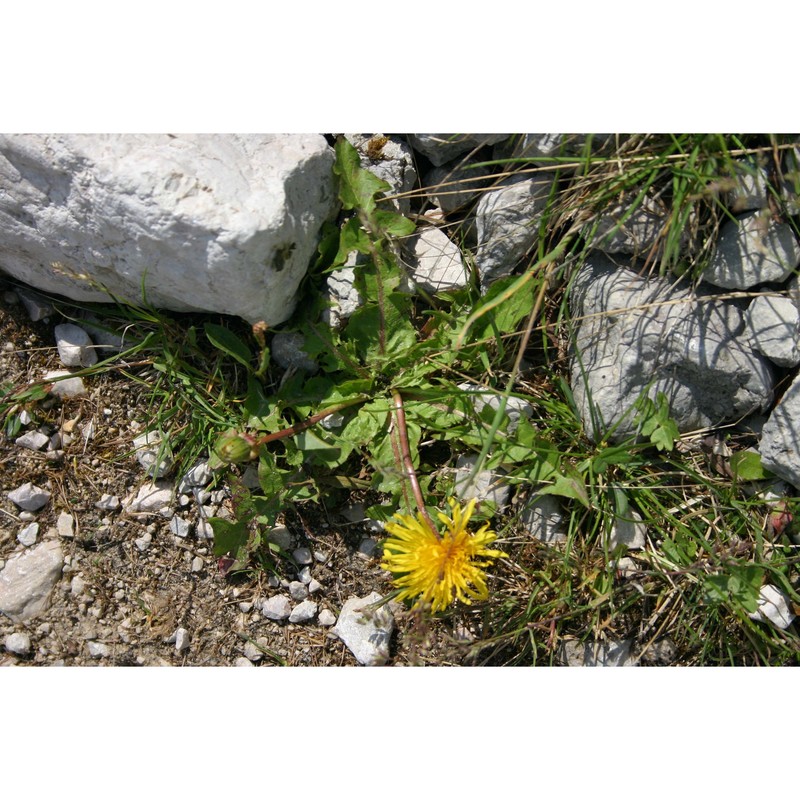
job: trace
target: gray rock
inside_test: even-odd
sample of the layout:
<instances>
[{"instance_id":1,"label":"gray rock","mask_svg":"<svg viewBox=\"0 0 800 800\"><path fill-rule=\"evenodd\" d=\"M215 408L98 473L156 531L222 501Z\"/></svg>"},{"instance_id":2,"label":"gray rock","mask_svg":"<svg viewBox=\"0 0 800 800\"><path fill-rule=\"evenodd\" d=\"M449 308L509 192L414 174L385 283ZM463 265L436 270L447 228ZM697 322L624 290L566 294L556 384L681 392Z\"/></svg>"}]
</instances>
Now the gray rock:
<instances>
[{"instance_id":1,"label":"gray rock","mask_svg":"<svg viewBox=\"0 0 800 800\"><path fill-rule=\"evenodd\" d=\"M73 538L75 521L72 515L67 512L61 511L57 519L56 528L59 536L66 538Z\"/></svg>"},{"instance_id":2,"label":"gray rock","mask_svg":"<svg viewBox=\"0 0 800 800\"><path fill-rule=\"evenodd\" d=\"M281 550L289 552L292 549L294 541L292 534L284 525L278 525L273 528L265 535L265 539L269 542L278 546Z\"/></svg>"},{"instance_id":3,"label":"gray rock","mask_svg":"<svg viewBox=\"0 0 800 800\"><path fill-rule=\"evenodd\" d=\"M746 158L734 160L731 165L733 170L730 179L732 187L725 195L725 202L734 214L767 208L770 191L770 178L763 158Z\"/></svg>"},{"instance_id":4,"label":"gray rock","mask_svg":"<svg viewBox=\"0 0 800 800\"><path fill-rule=\"evenodd\" d=\"M292 556L295 562L300 565L308 565L313 563L313 556L311 550L308 548L297 548L292 552Z\"/></svg>"},{"instance_id":5,"label":"gray rock","mask_svg":"<svg viewBox=\"0 0 800 800\"><path fill-rule=\"evenodd\" d=\"M252 667L255 665L247 658L243 656L237 657L234 661L234 666L239 667Z\"/></svg>"},{"instance_id":6,"label":"gray rock","mask_svg":"<svg viewBox=\"0 0 800 800\"><path fill-rule=\"evenodd\" d=\"M26 633L22 632L15 632L6 636L4 642L5 649L10 652L20 656L26 656L30 653L32 648L30 636Z\"/></svg>"},{"instance_id":7,"label":"gray rock","mask_svg":"<svg viewBox=\"0 0 800 800\"><path fill-rule=\"evenodd\" d=\"M778 404L772 411L762 430L761 440L758 447L761 457L763 466L800 490L800 375L794 380Z\"/></svg>"},{"instance_id":8,"label":"gray rock","mask_svg":"<svg viewBox=\"0 0 800 800\"><path fill-rule=\"evenodd\" d=\"M754 298L750 304L745 315L748 338L753 348L777 365L783 367L792 367L800 364L800 311L795 303L787 297L764 295Z\"/></svg>"},{"instance_id":9,"label":"gray rock","mask_svg":"<svg viewBox=\"0 0 800 800\"><path fill-rule=\"evenodd\" d=\"M460 250L443 231L434 227L427 227L419 230L404 243L408 254L408 265L411 272L411 281L423 290L431 294L463 288L469 284L469 273L463 262Z\"/></svg>"},{"instance_id":10,"label":"gray rock","mask_svg":"<svg viewBox=\"0 0 800 800\"><path fill-rule=\"evenodd\" d=\"M592 154L600 153L616 137L606 134L591 134L591 140L588 134L540 133L515 134L495 147L495 158L503 158L530 159L532 163L552 164L554 158L574 157L583 153L588 146Z\"/></svg>"},{"instance_id":11,"label":"gray rock","mask_svg":"<svg viewBox=\"0 0 800 800\"><path fill-rule=\"evenodd\" d=\"M640 200L634 197L603 210L595 228L592 222L588 227L587 233L594 231L593 245L608 254L629 254L635 256L646 256L656 243L668 217L668 210L654 198L646 196Z\"/></svg>"},{"instance_id":12,"label":"gray rock","mask_svg":"<svg viewBox=\"0 0 800 800\"><path fill-rule=\"evenodd\" d=\"M127 510L132 513L148 513L155 514L169 508L173 498L173 489L171 483L159 481L142 485L134 498L129 498L127 502Z\"/></svg>"},{"instance_id":13,"label":"gray rock","mask_svg":"<svg viewBox=\"0 0 800 800\"><path fill-rule=\"evenodd\" d=\"M289 584L288 589L291 596L295 601L301 601L306 599L308 595L308 591L307 586L300 581L291 581Z\"/></svg>"},{"instance_id":14,"label":"gray rock","mask_svg":"<svg viewBox=\"0 0 800 800\"><path fill-rule=\"evenodd\" d=\"M195 556L191 563L191 573L198 573L202 571L205 565L204 559L200 556Z\"/></svg>"},{"instance_id":15,"label":"gray rock","mask_svg":"<svg viewBox=\"0 0 800 800\"><path fill-rule=\"evenodd\" d=\"M86 582L81 576L77 575L72 578L70 585L70 593L76 597L80 597L84 592L86 588Z\"/></svg>"},{"instance_id":16,"label":"gray rock","mask_svg":"<svg viewBox=\"0 0 800 800\"><path fill-rule=\"evenodd\" d=\"M16 505L23 510L32 512L40 509L46 505L50 500L51 494L48 490L36 486L30 482L26 483L8 493L8 498Z\"/></svg>"},{"instance_id":17,"label":"gray rock","mask_svg":"<svg viewBox=\"0 0 800 800\"><path fill-rule=\"evenodd\" d=\"M331 149L321 135L149 134L13 134L0 137L0 182L10 188L0 201L0 260L6 272L45 291L55 292L76 300L109 302L104 287L122 300L142 303L142 288L150 305L178 311L205 311L242 316L252 323L262 320L274 326L289 318L295 303L295 292L315 254L320 227L337 209Z\"/></svg>"},{"instance_id":18,"label":"gray rock","mask_svg":"<svg viewBox=\"0 0 800 800\"><path fill-rule=\"evenodd\" d=\"M475 260L482 284L484 288L499 278L509 275L537 239L540 216L548 201L554 178L550 172L533 176L521 175L507 179L496 188L483 194L476 207L475 214L478 244Z\"/></svg>"},{"instance_id":19,"label":"gray rock","mask_svg":"<svg viewBox=\"0 0 800 800\"><path fill-rule=\"evenodd\" d=\"M17 539L20 543L27 547L29 547L35 544L39 529L39 524L33 521L18 532Z\"/></svg>"},{"instance_id":20,"label":"gray rock","mask_svg":"<svg viewBox=\"0 0 800 800\"><path fill-rule=\"evenodd\" d=\"M43 612L49 603L50 593L61 575L64 559L60 544L55 540L49 540L7 560L4 568L0 573L0 611L14 621L19 622L32 618Z\"/></svg>"},{"instance_id":21,"label":"gray rock","mask_svg":"<svg viewBox=\"0 0 800 800\"><path fill-rule=\"evenodd\" d=\"M318 580L311 578L307 585L308 587L309 594L313 594L317 593L322 590L323 586Z\"/></svg>"},{"instance_id":22,"label":"gray rock","mask_svg":"<svg viewBox=\"0 0 800 800\"><path fill-rule=\"evenodd\" d=\"M510 134L411 134L408 138L413 148L427 157L434 166L440 166L458 156L486 145L496 144L508 138Z\"/></svg>"},{"instance_id":23,"label":"gray rock","mask_svg":"<svg viewBox=\"0 0 800 800\"><path fill-rule=\"evenodd\" d=\"M18 289L17 293L22 303L26 310L31 321L35 322L46 319L54 313L54 309L51 303L37 293Z\"/></svg>"},{"instance_id":24,"label":"gray rock","mask_svg":"<svg viewBox=\"0 0 800 800\"><path fill-rule=\"evenodd\" d=\"M379 134L368 136L357 134L344 137L359 151L361 166L389 184L391 188L386 195L409 193L415 186L417 176L412 150L406 143L395 137L385 137ZM392 201L394 206L400 213L407 214L410 210L410 197L402 197Z\"/></svg>"},{"instance_id":25,"label":"gray rock","mask_svg":"<svg viewBox=\"0 0 800 800\"><path fill-rule=\"evenodd\" d=\"M394 617L387 605L373 606L383 599L376 591L365 597L351 597L345 602L336 625L331 629L344 643L362 666L382 666L389 660L391 638L395 625Z\"/></svg>"},{"instance_id":26,"label":"gray rock","mask_svg":"<svg viewBox=\"0 0 800 800\"><path fill-rule=\"evenodd\" d=\"M302 349L305 345L305 338L301 332L279 332L274 335L270 345L271 356L276 363L285 369L291 369L302 370L312 374L318 370L318 364Z\"/></svg>"},{"instance_id":27,"label":"gray rock","mask_svg":"<svg viewBox=\"0 0 800 800\"><path fill-rule=\"evenodd\" d=\"M498 511L502 511L508 503L510 488L498 470L482 470L472 480L472 473L478 457L474 455L462 455L457 458L454 470L454 492L460 501L467 502L474 498L479 502L488 501L494 504Z\"/></svg>"},{"instance_id":28,"label":"gray rock","mask_svg":"<svg viewBox=\"0 0 800 800\"><path fill-rule=\"evenodd\" d=\"M727 220L722 226L715 250L702 277L707 282L720 287L743 290L764 282L783 282L800 263L800 246L790 225L775 221L768 210L750 212L736 220Z\"/></svg>"},{"instance_id":29,"label":"gray rock","mask_svg":"<svg viewBox=\"0 0 800 800\"><path fill-rule=\"evenodd\" d=\"M525 504L519 515L520 522L528 534L539 541L552 545L565 542L567 538L565 529L564 516L559 499L552 495L537 495L531 501Z\"/></svg>"},{"instance_id":30,"label":"gray rock","mask_svg":"<svg viewBox=\"0 0 800 800\"><path fill-rule=\"evenodd\" d=\"M50 394L63 399L81 396L88 393L81 377L72 377L70 372L62 370L46 371L42 379L45 381L52 381L52 385L49 390Z\"/></svg>"},{"instance_id":31,"label":"gray rock","mask_svg":"<svg viewBox=\"0 0 800 800\"><path fill-rule=\"evenodd\" d=\"M174 465L174 457L170 446L158 431L149 431L134 438L133 443L136 458L145 471L148 477L155 479L162 478L169 474Z\"/></svg>"},{"instance_id":32,"label":"gray rock","mask_svg":"<svg viewBox=\"0 0 800 800\"><path fill-rule=\"evenodd\" d=\"M284 595L276 595L265 599L262 605L262 614L269 619L280 621L288 619L292 610L292 605L290 599Z\"/></svg>"},{"instance_id":33,"label":"gray rock","mask_svg":"<svg viewBox=\"0 0 800 800\"><path fill-rule=\"evenodd\" d=\"M428 196L446 215L466 206L481 194L492 186L491 172L487 167L466 165L458 165L454 168L436 167L425 176L424 184Z\"/></svg>"},{"instance_id":34,"label":"gray rock","mask_svg":"<svg viewBox=\"0 0 800 800\"><path fill-rule=\"evenodd\" d=\"M566 666L636 666L636 662L631 657L631 641L625 640L617 642L580 643L576 641L570 641L563 643L559 651L560 658Z\"/></svg>"},{"instance_id":35,"label":"gray rock","mask_svg":"<svg viewBox=\"0 0 800 800\"><path fill-rule=\"evenodd\" d=\"M146 532L140 537L134 539L134 543L137 548L140 552L146 552L152 544L152 533Z\"/></svg>"},{"instance_id":36,"label":"gray rock","mask_svg":"<svg viewBox=\"0 0 800 800\"><path fill-rule=\"evenodd\" d=\"M67 367L88 367L97 363L98 358L91 339L84 329L72 323L63 323L55 326L54 331L59 357L63 365Z\"/></svg>"},{"instance_id":37,"label":"gray rock","mask_svg":"<svg viewBox=\"0 0 800 800\"><path fill-rule=\"evenodd\" d=\"M644 391L653 399L661 391L667 396L671 415L681 432L711 427L767 409L771 402L774 378L767 362L739 338L744 326L740 310L731 302L693 292L691 288L661 279L639 277L634 271L618 266L600 253L591 253L572 286L571 303L573 318L578 320L572 362L572 392L588 436L596 441L607 434L610 441L620 441L637 435L634 404Z\"/></svg>"},{"instance_id":38,"label":"gray rock","mask_svg":"<svg viewBox=\"0 0 800 800\"><path fill-rule=\"evenodd\" d=\"M647 528L638 512L629 509L624 515L615 518L608 536L608 548L610 552L622 544L629 549L643 549L645 545Z\"/></svg>"},{"instance_id":39,"label":"gray rock","mask_svg":"<svg viewBox=\"0 0 800 800\"><path fill-rule=\"evenodd\" d=\"M309 600L305 600L298 604L291 612L288 619L290 623L302 623L312 620L316 615L318 606L316 602Z\"/></svg>"},{"instance_id":40,"label":"gray rock","mask_svg":"<svg viewBox=\"0 0 800 800\"><path fill-rule=\"evenodd\" d=\"M367 557L372 558L376 553L378 543L373 537L365 537L359 544L357 552Z\"/></svg>"},{"instance_id":41,"label":"gray rock","mask_svg":"<svg viewBox=\"0 0 800 800\"><path fill-rule=\"evenodd\" d=\"M15 439L15 444L22 447L35 451L40 450L49 443L49 437L45 434L39 431L29 431Z\"/></svg>"}]
</instances>

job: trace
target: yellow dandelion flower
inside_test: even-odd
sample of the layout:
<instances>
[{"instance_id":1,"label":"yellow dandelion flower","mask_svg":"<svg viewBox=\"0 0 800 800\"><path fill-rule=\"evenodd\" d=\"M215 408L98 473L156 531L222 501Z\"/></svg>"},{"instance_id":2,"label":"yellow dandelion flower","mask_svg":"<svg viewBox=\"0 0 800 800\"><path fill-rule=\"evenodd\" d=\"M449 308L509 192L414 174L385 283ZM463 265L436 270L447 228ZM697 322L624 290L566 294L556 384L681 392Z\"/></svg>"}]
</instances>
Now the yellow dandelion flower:
<instances>
[{"instance_id":1,"label":"yellow dandelion flower","mask_svg":"<svg viewBox=\"0 0 800 800\"><path fill-rule=\"evenodd\" d=\"M450 498L451 518L440 512L437 516L445 529L439 538L419 512L416 516L395 514L396 522L386 523L386 530L392 535L384 542L382 567L393 573L395 586L401 590L397 599L411 599L419 597L419 602L430 602L434 612L444 609L456 599L468 604L473 600L485 600L488 596L484 570L496 558L507 554L486 547L497 538L487 523L472 535L466 529L474 510L475 500L471 500L463 510L454 500Z\"/></svg>"}]
</instances>

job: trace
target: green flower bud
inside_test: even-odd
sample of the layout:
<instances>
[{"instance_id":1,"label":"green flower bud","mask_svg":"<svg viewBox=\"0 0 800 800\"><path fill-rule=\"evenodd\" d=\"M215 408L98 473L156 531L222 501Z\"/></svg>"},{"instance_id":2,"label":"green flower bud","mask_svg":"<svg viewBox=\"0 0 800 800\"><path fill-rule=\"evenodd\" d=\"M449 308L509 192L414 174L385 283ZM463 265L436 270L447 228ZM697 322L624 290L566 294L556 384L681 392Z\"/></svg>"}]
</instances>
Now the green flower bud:
<instances>
[{"instance_id":1,"label":"green flower bud","mask_svg":"<svg viewBox=\"0 0 800 800\"><path fill-rule=\"evenodd\" d=\"M252 460L257 457L259 448L254 437L234 430L230 430L220 436L214 447L214 454L224 463L240 463Z\"/></svg>"}]
</instances>

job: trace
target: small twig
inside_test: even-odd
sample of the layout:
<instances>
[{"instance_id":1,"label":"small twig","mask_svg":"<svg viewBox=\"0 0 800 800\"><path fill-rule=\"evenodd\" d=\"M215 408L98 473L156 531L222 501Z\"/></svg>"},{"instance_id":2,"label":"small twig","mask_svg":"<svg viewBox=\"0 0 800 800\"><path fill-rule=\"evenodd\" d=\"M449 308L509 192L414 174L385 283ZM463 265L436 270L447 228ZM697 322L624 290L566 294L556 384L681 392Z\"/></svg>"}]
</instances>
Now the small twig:
<instances>
[{"instance_id":1,"label":"small twig","mask_svg":"<svg viewBox=\"0 0 800 800\"><path fill-rule=\"evenodd\" d=\"M410 452L403 401L399 391L393 391L393 397L398 434L404 470L412 489L417 506L423 519L437 538L441 538L437 528L428 514L414 467Z\"/></svg>"}]
</instances>

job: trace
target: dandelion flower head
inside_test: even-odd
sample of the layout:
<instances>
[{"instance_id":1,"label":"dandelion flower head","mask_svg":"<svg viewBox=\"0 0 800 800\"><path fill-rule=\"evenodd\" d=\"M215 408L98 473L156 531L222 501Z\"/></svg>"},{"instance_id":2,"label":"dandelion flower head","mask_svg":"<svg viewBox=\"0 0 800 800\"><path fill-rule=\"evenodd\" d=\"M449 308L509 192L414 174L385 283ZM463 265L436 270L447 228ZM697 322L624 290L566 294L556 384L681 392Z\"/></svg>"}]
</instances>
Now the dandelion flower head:
<instances>
[{"instance_id":1,"label":"dandelion flower head","mask_svg":"<svg viewBox=\"0 0 800 800\"><path fill-rule=\"evenodd\" d=\"M391 535L384 543L382 567L393 573L395 586L400 590L398 600L419 598L418 602L430 602L433 612L444 609L456 599L468 604L473 600L486 600L488 595L484 571L495 558L507 555L501 551L487 548L497 537L486 522L475 534L468 533L467 526L473 513L476 500L471 500L464 509L452 498L448 501L452 510L450 518L441 512L436 515L444 528L440 536L433 532L420 512L416 516L396 514L395 520L386 524L386 529Z\"/></svg>"}]
</instances>

